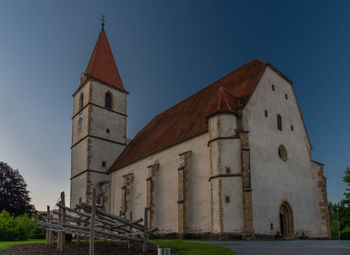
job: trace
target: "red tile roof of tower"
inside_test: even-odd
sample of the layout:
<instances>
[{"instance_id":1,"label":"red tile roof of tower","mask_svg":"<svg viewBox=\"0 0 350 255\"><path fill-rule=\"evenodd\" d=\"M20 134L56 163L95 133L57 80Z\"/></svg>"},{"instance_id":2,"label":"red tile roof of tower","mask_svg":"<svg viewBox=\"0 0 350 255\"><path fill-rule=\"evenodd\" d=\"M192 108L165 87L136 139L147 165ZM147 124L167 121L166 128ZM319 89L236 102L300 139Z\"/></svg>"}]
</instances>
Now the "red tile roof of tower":
<instances>
[{"instance_id":1,"label":"red tile roof of tower","mask_svg":"<svg viewBox=\"0 0 350 255\"><path fill-rule=\"evenodd\" d=\"M95 78L95 79L110 85L122 91L126 92L124 87L116 65L114 57L111 49L104 29L102 28L90 59L85 71L85 74L89 77Z\"/></svg>"}]
</instances>

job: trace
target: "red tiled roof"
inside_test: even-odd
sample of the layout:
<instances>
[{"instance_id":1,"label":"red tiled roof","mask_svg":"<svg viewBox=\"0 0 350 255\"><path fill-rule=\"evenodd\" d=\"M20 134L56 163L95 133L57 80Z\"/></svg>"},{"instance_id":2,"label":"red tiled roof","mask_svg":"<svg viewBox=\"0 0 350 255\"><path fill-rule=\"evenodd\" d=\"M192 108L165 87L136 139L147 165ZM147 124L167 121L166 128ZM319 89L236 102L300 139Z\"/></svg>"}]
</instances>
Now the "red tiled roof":
<instances>
[{"instance_id":1,"label":"red tiled roof","mask_svg":"<svg viewBox=\"0 0 350 255\"><path fill-rule=\"evenodd\" d=\"M113 86L122 91L126 91L124 87L117 68L107 37L104 29L102 29L100 33L91 56L85 72L86 75Z\"/></svg>"},{"instance_id":2,"label":"red tiled roof","mask_svg":"<svg viewBox=\"0 0 350 255\"><path fill-rule=\"evenodd\" d=\"M266 68L267 63L258 59L254 59L240 67L191 96L165 111L154 118L142 129L128 145L120 155L110 169L112 171L122 167L138 159L184 140L207 130L206 116L218 110L236 110L238 102L244 107L255 89L257 84Z\"/></svg>"},{"instance_id":3,"label":"red tiled roof","mask_svg":"<svg viewBox=\"0 0 350 255\"><path fill-rule=\"evenodd\" d=\"M237 111L239 107L238 107L240 102L238 98L228 90L222 87L220 87L217 92L217 94L215 99L213 102L213 107L214 111Z\"/></svg>"}]
</instances>

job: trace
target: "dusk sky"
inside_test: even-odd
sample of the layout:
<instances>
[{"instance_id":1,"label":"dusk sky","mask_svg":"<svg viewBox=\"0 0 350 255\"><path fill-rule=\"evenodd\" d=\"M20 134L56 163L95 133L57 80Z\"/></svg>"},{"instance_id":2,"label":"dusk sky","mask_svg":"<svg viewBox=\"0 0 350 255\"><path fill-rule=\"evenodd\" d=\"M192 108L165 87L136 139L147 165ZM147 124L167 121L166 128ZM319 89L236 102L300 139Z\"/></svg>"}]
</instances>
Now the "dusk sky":
<instances>
[{"instance_id":1,"label":"dusk sky","mask_svg":"<svg viewBox=\"0 0 350 255\"><path fill-rule=\"evenodd\" d=\"M0 2L0 160L19 170L27 182L32 201L38 210L44 210L47 204L53 206L62 190L69 194L72 99L72 94L78 88L80 75L85 69L101 28L101 13L106 17L105 29L125 87L129 92L127 110L128 116L127 137L132 138L153 117L212 82L256 57L270 63L285 75L292 80L313 148L313 159L324 163L328 187L328 200L334 202L341 200L346 187L342 181L346 166L350 166L350 100L350 1L194 1L186 0L166 1L162 0L92 1L23 1L5 0Z\"/></svg>"}]
</instances>

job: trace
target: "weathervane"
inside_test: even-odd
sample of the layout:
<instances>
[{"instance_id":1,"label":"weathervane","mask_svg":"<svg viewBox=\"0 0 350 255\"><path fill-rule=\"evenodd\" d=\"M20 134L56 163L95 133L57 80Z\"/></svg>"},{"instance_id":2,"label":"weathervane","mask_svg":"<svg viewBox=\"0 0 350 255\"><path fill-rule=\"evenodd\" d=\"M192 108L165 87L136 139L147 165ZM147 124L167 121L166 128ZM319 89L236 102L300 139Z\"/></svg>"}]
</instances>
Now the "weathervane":
<instances>
[{"instance_id":1,"label":"weathervane","mask_svg":"<svg viewBox=\"0 0 350 255\"><path fill-rule=\"evenodd\" d=\"M105 21L105 17L102 13L101 17L102 25L102 29L104 29Z\"/></svg>"}]
</instances>

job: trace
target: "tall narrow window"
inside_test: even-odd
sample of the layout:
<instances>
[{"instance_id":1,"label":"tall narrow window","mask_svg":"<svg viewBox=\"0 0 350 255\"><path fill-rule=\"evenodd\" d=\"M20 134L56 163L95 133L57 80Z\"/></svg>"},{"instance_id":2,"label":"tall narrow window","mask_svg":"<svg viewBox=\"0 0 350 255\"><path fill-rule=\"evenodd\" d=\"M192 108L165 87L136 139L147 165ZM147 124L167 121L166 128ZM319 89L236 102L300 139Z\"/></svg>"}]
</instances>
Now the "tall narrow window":
<instances>
[{"instance_id":1,"label":"tall narrow window","mask_svg":"<svg viewBox=\"0 0 350 255\"><path fill-rule=\"evenodd\" d=\"M80 94L79 103L79 111L82 110L84 102L84 97L83 93Z\"/></svg>"},{"instance_id":2,"label":"tall narrow window","mask_svg":"<svg viewBox=\"0 0 350 255\"><path fill-rule=\"evenodd\" d=\"M112 97L110 93L111 92L107 92L105 95L105 106L107 109L111 109L112 107Z\"/></svg>"},{"instance_id":3,"label":"tall narrow window","mask_svg":"<svg viewBox=\"0 0 350 255\"><path fill-rule=\"evenodd\" d=\"M282 131L282 118L280 114L277 114L277 126L278 130Z\"/></svg>"}]
</instances>

